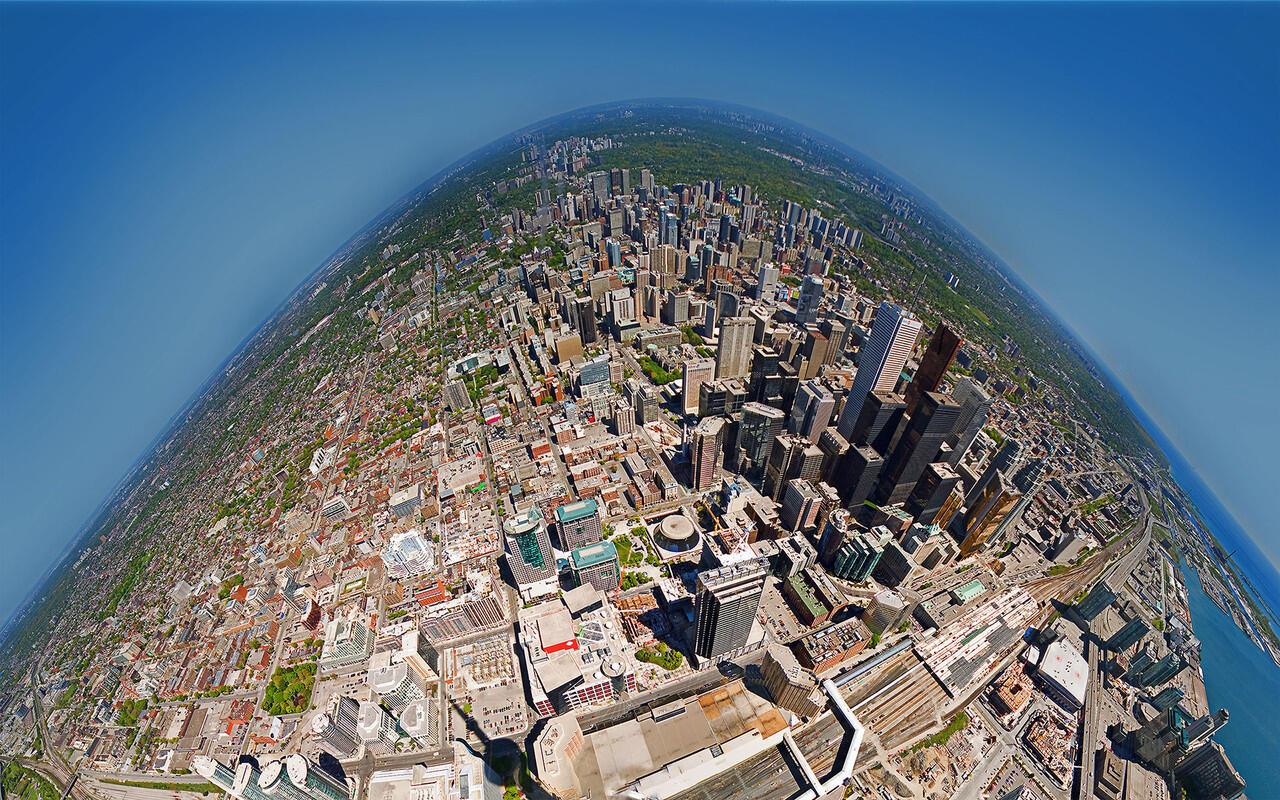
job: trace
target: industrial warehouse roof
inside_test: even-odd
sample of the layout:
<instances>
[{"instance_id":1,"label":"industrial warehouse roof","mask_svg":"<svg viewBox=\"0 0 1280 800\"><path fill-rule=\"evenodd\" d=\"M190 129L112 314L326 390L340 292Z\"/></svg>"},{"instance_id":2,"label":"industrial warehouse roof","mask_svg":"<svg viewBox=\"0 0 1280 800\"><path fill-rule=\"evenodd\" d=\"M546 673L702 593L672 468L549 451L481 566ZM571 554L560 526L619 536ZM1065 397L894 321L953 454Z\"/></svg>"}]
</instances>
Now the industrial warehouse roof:
<instances>
[{"instance_id":1,"label":"industrial warehouse roof","mask_svg":"<svg viewBox=\"0 0 1280 800\"><path fill-rule=\"evenodd\" d=\"M1081 654L1065 640L1059 639L1047 646L1039 665L1039 669L1043 677L1074 698L1079 704L1083 705L1088 676L1088 666Z\"/></svg>"}]
</instances>

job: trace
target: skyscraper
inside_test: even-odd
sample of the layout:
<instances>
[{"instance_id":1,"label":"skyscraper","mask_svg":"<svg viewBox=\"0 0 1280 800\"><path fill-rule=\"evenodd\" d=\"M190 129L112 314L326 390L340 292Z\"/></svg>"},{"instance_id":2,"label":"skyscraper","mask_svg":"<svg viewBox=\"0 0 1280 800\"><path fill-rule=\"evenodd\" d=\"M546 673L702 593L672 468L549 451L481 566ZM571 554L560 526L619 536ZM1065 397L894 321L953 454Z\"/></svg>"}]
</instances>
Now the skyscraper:
<instances>
[{"instance_id":1,"label":"skyscraper","mask_svg":"<svg viewBox=\"0 0 1280 800\"><path fill-rule=\"evenodd\" d=\"M821 531L818 541L818 560L824 567L830 567L832 559L846 537L861 529L847 509L837 508L828 517Z\"/></svg>"},{"instance_id":2,"label":"skyscraper","mask_svg":"<svg viewBox=\"0 0 1280 800\"><path fill-rule=\"evenodd\" d=\"M820 276L812 275L806 275L801 285L794 322L802 326L816 320L818 310L824 294L824 281Z\"/></svg>"},{"instance_id":3,"label":"skyscraper","mask_svg":"<svg viewBox=\"0 0 1280 800\"><path fill-rule=\"evenodd\" d=\"M776 292L780 270L770 264L766 263L760 265L757 271L757 284L754 298L761 301L771 300Z\"/></svg>"},{"instance_id":4,"label":"skyscraper","mask_svg":"<svg viewBox=\"0 0 1280 800\"><path fill-rule=\"evenodd\" d=\"M976 483L968 490L965 500L965 506L973 506L977 498L984 490L989 482L998 474L1007 476L1020 462L1021 445L1017 439L1007 439Z\"/></svg>"},{"instance_id":5,"label":"skyscraper","mask_svg":"<svg viewBox=\"0 0 1280 800\"><path fill-rule=\"evenodd\" d=\"M960 557L965 558L982 548L988 541L994 531L1017 500L1017 493L1001 474L997 474L983 489L962 518L964 535L960 547Z\"/></svg>"},{"instance_id":6,"label":"skyscraper","mask_svg":"<svg viewBox=\"0 0 1280 800\"><path fill-rule=\"evenodd\" d=\"M664 208L659 214L660 243L675 246L679 246L679 220L677 215Z\"/></svg>"},{"instance_id":7,"label":"skyscraper","mask_svg":"<svg viewBox=\"0 0 1280 800\"><path fill-rule=\"evenodd\" d=\"M835 482L834 475L837 467L849 448L849 443L833 428L828 427L819 435L817 444L823 455L822 465L820 471L820 480L834 487Z\"/></svg>"},{"instance_id":8,"label":"skyscraper","mask_svg":"<svg viewBox=\"0 0 1280 800\"><path fill-rule=\"evenodd\" d=\"M1205 800L1231 800L1242 795L1246 787L1245 782L1230 762L1221 745L1214 741L1210 741L1192 752L1175 768L1178 782L1189 790L1186 795Z\"/></svg>"},{"instance_id":9,"label":"skyscraper","mask_svg":"<svg viewBox=\"0 0 1280 800\"><path fill-rule=\"evenodd\" d=\"M816 480L820 472L822 460L822 451L814 445L799 437L783 434L775 438L766 467L763 488L763 493L776 501L780 500L788 482L797 478Z\"/></svg>"},{"instance_id":10,"label":"skyscraper","mask_svg":"<svg viewBox=\"0 0 1280 800\"><path fill-rule=\"evenodd\" d=\"M892 535L881 526L872 531L858 531L846 536L835 550L830 563L831 574L842 579L857 583L867 581L878 564L886 546L892 541Z\"/></svg>"},{"instance_id":11,"label":"skyscraper","mask_svg":"<svg viewBox=\"0 0 1280 800\"><path fill-rule=\"evenodd\" d=\"M635 424L635 411L631 404L624 398L616 398L611 405L611 413L615 434L619 436L627 436L634 432Z\"/></svg>"},{"instance_id":12,"label":"skyscraper","mask_svg":"<svg viewBox=\"0 0 1280 800\"><path fill-rule=\"evenodd\" d=\"M725 417L707 417L700 420L693 433L691 454L692 474L692 488L696 491L703 491L713 488L717 479L725 425Z\"/></svg>"},{"instance_id":13,"label":"skyscraper","mask_svg":"<svg viewBox=\"0 0 1280 800\"><path fill-rule=\"evenodd\" d=\"M718 659L740 651L746 646L759 605L768 571L766 559L754 559L702 572L698 576L695 600L696 623L695 638L695 652L699 658Z\"/></svg>"},{"instance_id":14,"label":"skyscraper","mask_svg":"<svg viewBox=\"0 0 1280 800\"><path fill-rule=\"evenodd\" d=\"M377 703L370 701L361 701L359 705L357 724L357 734L367 751L379 756L393 752L398 738L395 728L395 719Z\"/></svg>"},{"instance_id":15,"label":"skyscraper","mask_svg":"<svg viewBox=\"0 0 1280 800\"><path fill-rule=\"evenodd\" d=\"M821 506L821 497L811 481L803 479L795 479L788 482L784 493L780 516L784 529L793 532L813 527Z\"/></svg>"},{"instance_id":16,"label":"skyscraper","mask_svg":"<svg viewBox=\"0 0 1280 800\"><path fill-rule=\"evenodd\" d=\"M388 578L401 580L423 574L433 569L434 565L433 549L425 540L421 532L415 529L393 533L382 555Z\"/></svg>"},{"instance_id":17,"label":"skyscraper","mask_svg":"<svg viewBox=\"0 0 1280 800\"><path fill-rule=\"evenodd\" d=\"M321 800L349 800L350 791L344 782L326 772L300 754L293 754L286 758L286 768L290 781L301 788L305 788L312 797Z\"/></svg>"},{"instance_id":18,"label":"skyscraper","mask_svg":"<svg viewBox=\"0 0 1280 800\"><path fill-rule=\"evenodd\" d=\"M288 778L284 762L279 760L272 760L262 765L258 780L259 787L265 795L273 800L312 800L306 790L293 784Z\"/></svg>"},{"instance_id":19,"label":"skyscraper","mask_svg":"<svg viewBox=\"0 0 1280 800\"><path fill-rule=\"evenodd\" d=\"M405 661L393 664L388 664L370 669L366 681L372 690L394 711L401 711L411 702L422 699L426 696L424 679L417 672L411 671Z\"/></svg>"},{"instance_id":20,"label":"skyscraper","mask_svg":"<svg viewBox=\"0 0 1280 800\"><path fill-rule=\"evenodd\" d=\"M904 416L905 410L905 400L901 395L890 392L873 391L865 396L862 402L862 407L852 412L855 420L849 434L839 431L852 445L866 445L883 455L887 453ZM842 421L851 413L849 403L854 401L851 393L846 399L846 404L841 416Z\"/></svg>"},{"instance_id":21,"label":"skyscraper","mask_svg":"<svg viewBox=\"0 0 1280 800\"><path fill-rule=\"evenodd\" d=\"M908 498L904 510L915 518L915 522L925 526L933 524L959 480L959 476L945 463L931 463L925 469Z\"/></svg>"},{"instance_id":22,"label":"skyscraper","mask_svg":"<svg viewBox=\"0 0 1280 800\"><path fill-rule=\"evenodd\" d=\"M723 318L720 327L720 336L716 359L716 378L720 379L746 376L750 370L751 352L755 323L754 318L743 316Z\"/></svg>"},{"instance_id":23,"label":"skyscraper","mask_svg":"<svg viewBox=\"0 0 1280 800\"><path fill-rule=\"evenodd\" d=\"M1179 703L1184 698L1184 693L1181 687L1175 685L1166 687L1149 700L1150 704L1158 710L1162 712L1168 710Z\"/></svg>"},{"instance_id":24,"label":"skyscraper","mask_svg":"<svg viewBox=\"0 0 1280 800\"><path fill-rule=\"evenodd\" d=\"M1073 606L1076 613L1084 620L1091 621L1098 616L1117 599L1117 595L1105 581L1101 581L1090 590L1087 596Z\"/></svg>"},{"instance_id":25,"label":"skyscraper","mask_svg":"<svg viewBox=\"0 0 1280 800\"><path fill-rule=\"evenodd\" d=\"M577 297L573 302L576 307L577 328L582 343L586 345L596 343L598 336L598 327L594 309L594 304L591 297Z\"/></svg>"},{"instance_id":26,"label":"skyscraper","mask_svg":"<svg viewBox=\"0 0 1280 800\"><path fill-rule=\"evenodd\" d=\"M503 526L506 536L508 561L514 577L519 584L533 583L554 577L556 569L549 537L541 511L535 506L504 520Z\"/></svg>"},{"instance_id":27,"label":"skyscraper","mask_svg":"<svg viewBox=\"0 0 1280 800\"><path fill-rule=\"evenodd\" d=\"M908 414L914 414L924 395L938 390L946 373L962 343L960 337L944 324L939 324L929 342L919 367L905 393Z\"/></svg>"},{"instance_id":28,"label":"skyscraper","mask_svg":"<svg viewBox=\"0 0 1280 800\"><path fill-rule=\"evenodd\" d=\"M930 391L924 398L893 451L886 459L885 466L881 473L875 496L881 505L893 505L906 499L928 464L934 461L946 436L953 430L961 408L949 396Z\"/></svg>"},{"instance_id":29,"label":"skyscraper","mask_svg":"<svg viewBox=\"0 0 1280 800\"><path fill-rule=\"evenodd\" d=\"M819 435L828 427L835 403L834 397L819 380L808 380L801 383L793 403L789 426L791 431L813 443L817 442Z\"/></svg>"},{"instance_id":30,"label":"skyscraper","mask_svg":"<svg viewBox=\"0 0 1280 800\"><path fill-rule=\"evenodd\" d=\"M228 766L208 756L198 754L193 760L192 765L196 773L200 775L226 793L230 794L235 778L235 770Z\"/></svg>"},{"instance_id":31,"label":"skyscraper","mask_svg":"<svg viewBox=\"0 0 1280 800\"><path fill-rule=\"evenodd\" d=\"M555 513L561 546L566 549L575 549L603 540L603 527L599 507L594 499L588 498L557 507Z\"/></svg>"},{"instance_id":32,"label":"skyscraper","mask_svg":"<svg viewBox=\"0 0 1280 800\"><path fill-rule=\"evenodd\" d=\"M1130 620L1119 630L1108 639L1105 644L1106 648L1114 652L1123 652L1139 642L1148 633L1150 629L1145 620L1140 617L1135 617Z\"/></svg>"},{"instance_id":33,"label":"skyscraper","mask_svg":"<svg viewBox=\"0 0 1280 800\"><path fill-rule=\"evenodd\" d=\"M881 303L871 332L859 355L858 369L838 425L839 432L853 444L852 431L865 398L871 391L892 391L896 385L906 361L910 356L922 327L920 321L907 311L886 301Z\"/></svg>"},{"instance_id":34,"label":"skyscraper","mask_svg":"<svg viewBox=\"0 0 1280 800\"><path fill-rule=\"evenodd\" d=\"M973 379L966 376L959 379L952 394L957 403L962 407L955 429L945 442L952 448L947 462L953 467L957 467L987 421L992 402L990 395Z\"/></svg>"},{"instance_id":35,"label":"skyscraper","mask_svg":"<svg viewBox=\"0 0 1280 800\"><path fill-rule=\"evenodd\" d=\"M340 760L348 758L358 750L359 742L357 727L359 708L359 702L350 697L335 694L330 701L325 713L316 715L312 721L312 732L326 750Z\"/></svg>"},{"instance_id":36,"label":"skyscraper","mask_svg":"<svg viewBox=\"0 0 1280 800\"><path fill-rule=\"evenodd\" d=\"M748 402L743 405L742 418L738 426L736 446L736 469L753 480L762 475L775 439L781 431L785 417L784 413L779 409L756 402Z\"/></svg>"},{"instance_id":37,"label":"skyscraper","mask_svg":"<svg viewBox=\"0 0 1280 800\"><path fill-rule=\"evenodd\" d=\"M603 541L572 550L569 557L570 567L575 582L578 586L588 584L600 591L608 592L618 588L621 576L619 557L615 545L608 541Z\"/></svg>"},{"instance_id":38,"label":"skyscraper","mask_svg":"<svg viewBox=\"0 0 1280 800\"><path fill-rule=\"evenodd\" d=\"M884 465L884 458L868 445L849 445L840 463L830 477L846 507L860 506L868 499L875 488Z\"/></svg>"},{"instance_id":39,"label":"skyscraper","mask_svg":"<svg viewBox=\"0 0 1280 800\"><path fill-rule=\"evenodd\" d=\"M1048 468L1050 452L1049 456L1029 460L1014 475L1012 481L1015 488L1021 493L1019 499L994 532L992 537L999 541L1011 527L1015 525L1043 485Z\"/></svg>"},{"instance_id":40,"label":"skyscraper","mask_svg":"<svg viewBox=\"0 0 1280 800\"><path fill-rule=\"evenodd\" d=\"M716 370L716 360L709 359L693 359L686 361L683 365L682 407L684 414L689 415L697 414L699 409L700 388L704 383L708 383L715 378Z\"/></svg>"},{"instance_id":41,"label":"skyscraper","mask_svg":"<svg viewBox=\"0 0 1280 800\"><path fill-rule=\"evenodd\" d=\"M241 761L236 768L236 773L231 792L233 796L242 800L271 800L259 784L261 773L255 762Z\"/></svg>"}]
</instances>

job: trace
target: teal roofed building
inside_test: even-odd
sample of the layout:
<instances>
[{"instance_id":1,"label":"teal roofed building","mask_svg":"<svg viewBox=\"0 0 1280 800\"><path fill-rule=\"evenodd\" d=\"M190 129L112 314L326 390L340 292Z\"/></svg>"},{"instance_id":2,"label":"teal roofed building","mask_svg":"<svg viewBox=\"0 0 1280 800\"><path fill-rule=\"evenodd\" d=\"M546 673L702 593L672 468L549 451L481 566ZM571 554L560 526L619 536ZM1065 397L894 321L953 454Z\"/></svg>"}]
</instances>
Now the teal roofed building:
<instances>
[{"instance_id":1,"label":"teal roofed building","mask_svg":"<svg viewBox=\"0 0 1280 800\"><path fill-rule=\"evenodd\" d=\"M590 585L602 592L612 591L618 587L620 582L620 565L616 547L611 542L603 541L588 546L575 549L570 553L570 568L577 585Z\"/></svg>"},{"instance_id":2,"label":"teal roofed building","mask_svg":"<svg viewBox=\"0 0 1280 800\"><path fill-rule=\"evenodd\" d=\"M592 499L584 499L561 506L555 510L555 514L561 547L567 550L571 550L599 542L604 539L602 517L598 504Z\"/></svg>"}]
</instances>

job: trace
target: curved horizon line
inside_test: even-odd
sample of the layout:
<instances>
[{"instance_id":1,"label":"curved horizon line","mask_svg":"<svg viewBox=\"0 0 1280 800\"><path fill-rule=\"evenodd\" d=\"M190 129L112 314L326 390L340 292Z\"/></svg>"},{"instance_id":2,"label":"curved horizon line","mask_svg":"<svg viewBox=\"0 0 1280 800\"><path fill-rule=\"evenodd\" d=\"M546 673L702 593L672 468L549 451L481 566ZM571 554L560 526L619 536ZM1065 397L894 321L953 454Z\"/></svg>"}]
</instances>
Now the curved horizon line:
<instances>
[{"instance_id":1,"label":"curved horizon line","mask_svg":"<svg viewBox=\"0 0 1280 800\"><path fill-rule=\"evenodd\" d=\"M220 361L177 408L93 509L62 551L0 628L5 629L18 613L29 606L33 598L70 555L108 506L107 502L137 468L156 451L158 440L178 425L183 411L206 392L214 380L285 308L295 295L331 266L353 244L414 198L431 190L453 172L518 137L586 113L624 108L699 108L727 110L764 121L784 124L822 141L847 156L862 161L897 183L916 200L926 204L996 262L996 268L1031 296L1040 309L1086 350L1090 358L1116 387L1120 398L1138 425L1168 462L1171 449L1202 483L1221 508L1280 576L1280 563L1268 556L1250 531L1207 480L1080 333L1067 323L1033 287L1002 257L915 184L841 139L778 113L740 103L687 96L652 96L603 101L560 111L503 134L457 158L405 192L360 227L304 277L240 341L225 358Z\"/></svg>"}]
</instances>

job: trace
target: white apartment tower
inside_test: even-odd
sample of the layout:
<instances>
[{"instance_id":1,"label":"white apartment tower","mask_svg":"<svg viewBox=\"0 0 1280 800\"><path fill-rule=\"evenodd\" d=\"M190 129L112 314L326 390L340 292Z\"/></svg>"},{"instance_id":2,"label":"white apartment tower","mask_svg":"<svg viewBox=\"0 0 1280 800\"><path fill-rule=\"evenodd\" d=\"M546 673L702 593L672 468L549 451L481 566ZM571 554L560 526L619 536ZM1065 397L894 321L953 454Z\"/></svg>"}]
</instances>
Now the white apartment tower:
<instances>
[{"instance_id":1,"label":"white apartment tower","mask_svg":"<svg viewBox=\"0 0 1280 800\"><path fill-rule=\"evenodd\" d=\"M858 369L838 423L838 432L848 440L866 397L871 391L892 391L896 384L922 330L922 322L908 311L886 301L878 308L872 330L860 353Z\"/></svg>"}]
</instances>

